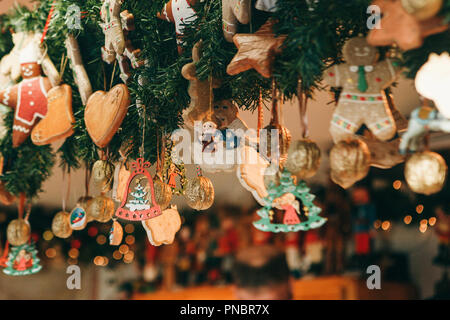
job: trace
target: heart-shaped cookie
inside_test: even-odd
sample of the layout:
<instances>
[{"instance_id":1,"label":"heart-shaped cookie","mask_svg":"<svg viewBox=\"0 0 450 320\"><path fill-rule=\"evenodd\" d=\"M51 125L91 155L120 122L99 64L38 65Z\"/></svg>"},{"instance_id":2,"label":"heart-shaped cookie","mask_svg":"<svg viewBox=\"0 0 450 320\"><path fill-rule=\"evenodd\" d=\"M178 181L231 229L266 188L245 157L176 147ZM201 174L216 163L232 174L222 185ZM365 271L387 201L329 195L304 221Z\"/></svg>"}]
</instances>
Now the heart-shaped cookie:
<instances>
[{"instance_id":1,"label":"heart-shaped cookie","mask_svg":"<svg viewBox=\"0 0 450 320\"><path fill-rule=\"evenodd\" d=\"M95 144L99 147L103 148L107 146L119 128L126 115L128 107L130 103L129 92L127 86L123 84L118 84L112 88L109 92L98 91L91 95L88 99L84 117L87 131Z\"/></svg>"}]
</instances>

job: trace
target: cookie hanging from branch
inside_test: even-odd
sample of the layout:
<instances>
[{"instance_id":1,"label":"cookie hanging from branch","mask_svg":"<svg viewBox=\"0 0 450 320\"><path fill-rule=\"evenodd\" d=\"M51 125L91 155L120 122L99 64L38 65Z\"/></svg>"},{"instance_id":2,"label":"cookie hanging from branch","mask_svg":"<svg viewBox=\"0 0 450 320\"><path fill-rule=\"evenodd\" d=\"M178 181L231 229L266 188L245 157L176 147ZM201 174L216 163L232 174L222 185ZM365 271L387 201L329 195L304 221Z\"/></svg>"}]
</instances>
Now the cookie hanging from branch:
<instances>
[{"instance_id":1,"label":"cookie hanging from branch","mask_svg":"<svg viewBox=\"0 0 450 320\"><path fill-rule=\"evenodd\" d=\"M276 21L269 19L259 30L252 34L236 34L233 38L234 43L238 49L238 52L227 67L227 73L230 75L235 75L253 68L264 77L269 78L272 76L272 67L275 56L281 52L281 47L287 36L280 36L276 37L272 29Z\"/></svg>"}]
</instances>

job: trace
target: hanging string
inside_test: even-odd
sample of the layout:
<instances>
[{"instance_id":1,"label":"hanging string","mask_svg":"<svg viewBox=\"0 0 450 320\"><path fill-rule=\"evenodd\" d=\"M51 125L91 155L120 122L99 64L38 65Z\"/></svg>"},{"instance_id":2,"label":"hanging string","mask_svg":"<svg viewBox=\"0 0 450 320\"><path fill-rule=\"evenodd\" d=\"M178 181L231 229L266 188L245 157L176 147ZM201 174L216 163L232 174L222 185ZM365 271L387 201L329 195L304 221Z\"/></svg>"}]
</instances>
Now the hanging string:
<instances>
[{"instance_id":1,"label":"hanging string","mask_svg":"<svg viewBox=\"0 0 450 320\"><path fill-rule=\"evenodd\" d=\"M65 189L64 190L62 202L62 211L65 212L66 212L66 204L68 201L69 196L70 192L70 186L71 178L70 169L68 169L67 174L67 188ZM63 171L63 184L64 184L66 176L66 171Z\"/></svg>"},{"instance_id":2,"label":"hanging string","mask_svg":"<svg viewBox=\"0 0 450 320\"><path fill-rule=\"evenodd\" d=\"M88 197L89 195L89 184L91 176L91 170L88 165L86 165L85 172L85 197Z\"/></svg>"},{"instance_id":3,"label":"hanging string","mask_svg":"<svg viewBox=\"0 0 450 320\"><path fill-rule=\"evenodd\" d=\"M307 106L308 98L302 87L302 83L300 78L298 81L297 93L299 105L300 119L300 121L302 129L302 136L305 140L309 135L309 131L307 114Z\"/></svg>"},{"instance_id":4,"label":"hanging string","mask_svg":"<svg viewBox=\"0 0 450 320\"><path fill-rule=\"evenodd\" d=\"M19 219L23 219L24 212L24 208L26 200L26 196L24 192L22 192L21 194L20 192L19 200L18 213L18 217Z\"/></svg>"},{"instance_id":5,"label":"hanging string","mask_svg":"<svg viewBox=\"0 0 450 320\"><path fill-rule=\"evenodd\" d=\"M29 220L29 217L31 213L32 205L30 201L29 203L28 201L27 206L26 212L24 220L27 221Z\"/></svg>"},{"instance_id":6,"label":"hanging string","mask_svg":"<svg viewBox=\"0 0 450 320\"><path fill-rule=\"evenodd\" d=\"M49 25L52 18L53 14L55 8L56 0L54 0L52 3L51 8L48 15L44 28L40 42L42 45L44 41L49 28Z\"/></svg>"},{"instance_id":7,"label":"hanging string","mask_svg":"<svg viewBox=\"0 0 450 320\"><path fill-rule=\"evenodd\" d=\"M115 60L112 73L111 76L111 78L109 88L110 90L112 87L112 86L114 79L115 72L117 63L117 60Z\"/></svg>"},{"instance_id":8,"label":"hanging string","mask_svg":"<svg viewBox=\"0 0 450 320\"><path fill-rule=\"evenodd\" d=\"M278 125L280 124L279 119L279 112L278 99L276 85L275 78L272 78L272 115L271 124L274 125Z\"/></svg>"},{"instance_id":9,"label":"hanging string","mask_svg":"<svg viewBox=\"0 0 450 320\"><path fill-rule=\"evenodd\" d=\"M209 76L209 113L207 117L207 121L212 121L213 107L213 86L212 71Z\"/></svg>"},{"instance_id":10,"label":"hanging string","mask_svg":"<svg viewBox=\"0 0 450 320\"><path fill-rule=\"evenodd\" d=\"M143 126L142 141L140 149L140 158L145 159L145 140L146 122L146 106L144 105L142 105L143 111ZM158 135L158 132L157 133Z\"/></svg>"},{"instance_id":11,"label":"hanging string","mask_svg":"<svg viewBox=\"0 0 450 320\"><path fill-rule=\"evenodd\" d=\"M262 98L262 91L261 88L259 93L258 112L258 116L257 133L257 137L259 141L260 136L260 132L262 128L264 121L263 105Z\"/></svg>"},{"instance_id":12,"label":"hanging string","mask_svg":"<svg viewBox=\"0 0 450 320\"><path fill-rule=\"evenodd\" d=\"M160 153L160 145L159 132L158 129L156 133L157 145L157 159L156 168L156 172L159 173L161 172Z\"/></svg>"}]
</instances>

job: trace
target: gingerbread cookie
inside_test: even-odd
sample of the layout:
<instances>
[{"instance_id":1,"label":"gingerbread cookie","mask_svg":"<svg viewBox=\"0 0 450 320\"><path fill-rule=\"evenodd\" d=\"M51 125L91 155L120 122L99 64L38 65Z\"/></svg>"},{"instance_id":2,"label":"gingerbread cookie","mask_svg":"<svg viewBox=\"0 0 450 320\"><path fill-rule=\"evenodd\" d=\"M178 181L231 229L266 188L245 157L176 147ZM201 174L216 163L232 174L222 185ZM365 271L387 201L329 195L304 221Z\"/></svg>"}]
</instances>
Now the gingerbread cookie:
<instances>
[{"instance_id":1,"label":"gingerbread cookie","mask_svg":"<svg viewBox=\"0 0 450 320\"><path fill-rule=\"evenodd\" d=\"M347 41L343 49L343 55L346 62L332 67L325 72L324 79L331 87L343 87L338 104L331 121L330 132L335 143L352 137L364 123L375 137L383 141L391 139L397 131L395 121L389 106L385 100L382 91L394 81L401 70L396 63L388 59L377 63L378 50L368 44L364 37L356 37Z\"/></svg>"},{"instance_id":2,"label":"gingerbread cookie","mask_svg":"<svg viewBox=\"0 0 450 320\"><path fill-rule=\"evenodd\" d=\"M31 131L40 118L44 118L47 113L47 93L52 86L49 79L41 76L41 66L38 61L42 61L42 53L37 42L31 41L22 51L20 57L22 81L18 84L3 90L0 93L0 102L5 105L15 110L13 129L13 147L17 147L23 143L31 133Z\"/></svg>"},{"instance_id":3,"label":"gingerbread cookie","mask_svg":"<svg viewBox=\"0 0 450 320\"><path fill-rule=\"evenodd\" d=\"M162 11L158 13L157 17L163 20L165 20L174 24L176 33L178 48L178 53L181 54L183 41L182 39L184 31L184 25L191 23L197 18L196 13L193 7L196 4L197 0L169 0L165 5Z\"/></svg>"},{"instance_id":4,"label":"gingerbread cookie","mask_svg":"<svg viewBox=\"0 0 450 320\"><path fill-rule=\"evenodd\" d=\"M193 46L192 53L193 62L185 65L181 71L184 78L190 81L188 92L191 99L189 108L185 109L183 113L183 118L186 125L193 126L195 121L201 121L205 119L211 108L211 103L213 99L210 92L210 84L214 88L218 88L220 84L220 81L216 79L212 79L212 81L206 80L202 81L197 78L195 63L199 61L201 57L202 42L200 41Z\"/></svg>"},{"instance_id":5,"label":"gingerbread cookie","mask_svg":"<svg viewBox=\"0 0 450 320\"><path fill-rule=\"evenodd\" d=\"M444 24L442 18L438 17L433 17L423 20L419 20L413 13L415 9L410 6L406 6L413 11L408 12L402 4L408 2L403 0L377 0L372 3L378 6L383 14L382 18L379 22L377 26L370 31L367 39L369 44L376 46L387 46L396 43L402 50L411 50L422 46L424 38L437 33L443 32L448 29L448 24Z\"/></svg>"},{"instance_id":6,"label":"gingerbread cookie","mask_svg":"<svg viewBox=\"0 0 450 320\"><path fill-rule=\"evenodd\" d=\"M47 107L48 109L47 114L44 119L39 122L32 130L31 138L34 144L39 145L44 145L52 143L58 140L67 138L73 134L73 125L75 121L72 110L72 90L70 86L65 84L50 89L47 98Z\"/></svg>"},{"instance_id":7,"label":"gingerbread cookie","mask_svg":"<svg viewBox=\"0 0 450 320\"><path fill-rule=\"evenodd\" d=\"M251 10L251 0L222 0L222 26L224 34L225 39L229 42L233 42L233 37L237 31L237 23L248 24L250 20Z\"/></svg>"},{"instance_id":8,"label":"gingerbread cookie","mask_svg":"<svg viewBox=\"0 0 450 320\"><path fill-rule=\"evenodd\" d=\"M88 100L84 115L86 128L93 141L98 147L103 148L107 146L119 128L126 115L130 103L129 92L127 86L123 84L118 84L112 88L109 92L98 91L91 95Z\"/></svg>"},{"instance_id":9,"label":"gingerbread cookie","mask_svg":"<svg viewBox=\"0 0 450 320\"><path fill-rule=\"evenodd\" d=\"M151 244L155 246L159 246L163 244L169 244L173 243L176 234L181 227L181 219L179 214L177 210L177 206L173 205L171 208L164 210L162 214L154 218L142 221L142 224L147 233L148 238Z\"/></svg>"},{"instance_id":10,"label":"gingerbread cookie","mask_svg":"<svg viewBox=\"0 0 450 320\"><path fill-rule=\"evenodd\" d=\"M108 63L112 63L116 59L116 55L122 55L125 49L125 40L122 28L120 14L121 5L123 4L123 0L103 0L103 2L100 13L101 18L104 23L100 24L105 35L105 45L101 48L102 54L102 59Z\"/></svg>"}]
</instances>

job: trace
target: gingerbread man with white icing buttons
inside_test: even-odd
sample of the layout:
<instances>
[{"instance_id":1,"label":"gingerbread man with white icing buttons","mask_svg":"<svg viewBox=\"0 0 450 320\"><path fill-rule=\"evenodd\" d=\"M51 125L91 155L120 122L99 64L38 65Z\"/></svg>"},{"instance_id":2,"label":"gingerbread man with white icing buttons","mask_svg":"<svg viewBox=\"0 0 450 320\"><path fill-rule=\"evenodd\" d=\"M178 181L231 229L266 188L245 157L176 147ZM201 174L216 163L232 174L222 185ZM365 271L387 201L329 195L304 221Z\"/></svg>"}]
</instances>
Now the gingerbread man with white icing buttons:
<instances>
[{"instance_id":1,"label":"gingerbread man with white icing buttons","mask_svg":"<svg viewBox=\"0 0 450 320\"><path fill-rule=\"evenodd\" d=\"M47 113L47 93L52 87L50 80L46 77L42 77L42 72L40 63L43 57L38 42L32 41L21 51L20 58L22 81L19 83L4 90L0 91L0 99L1 103L15 110L12 141L14 147L20 146L27 138L30 134L32 129L40 119L45 117Z\"/></svg>"},{"instance_id":2,"label":"gingerbread man with white icing buttons","mask_svg":"<svg viewBox=\"0 0 450 320\"><path fill-rule=\"evenodd\" d=\"M108 63L112 63L116 59L116 55L123 55L125 48L125 38L122 29L120 14L121 5L123 4L123 0L104 0L101 9L100 13L101 19L105 22L101 25L104 35L105 33L105 46L101 48L102 54L102 59Z\"/></svg>"},{"instance_id":3,"label":"gingerbread man with white icing buttons","mask_svg":"<svg viewBox=\"0 0 450 320\"><path fill-rule=\"evenodd\" d=\"M331 67L325 72L324 81L332 87L343 87L338 104L331 121L330 132L335 143L352 137L364 123L375 137L383 141L393 138L397 132L395 121L383 94L383 90L393 83L401 70L397 62L387 59L378 63L378 52L377 48L370 46L364 37L356 37L347 41L343 49L343 55L345 63Z\"/></svg>"}]
</instances>

